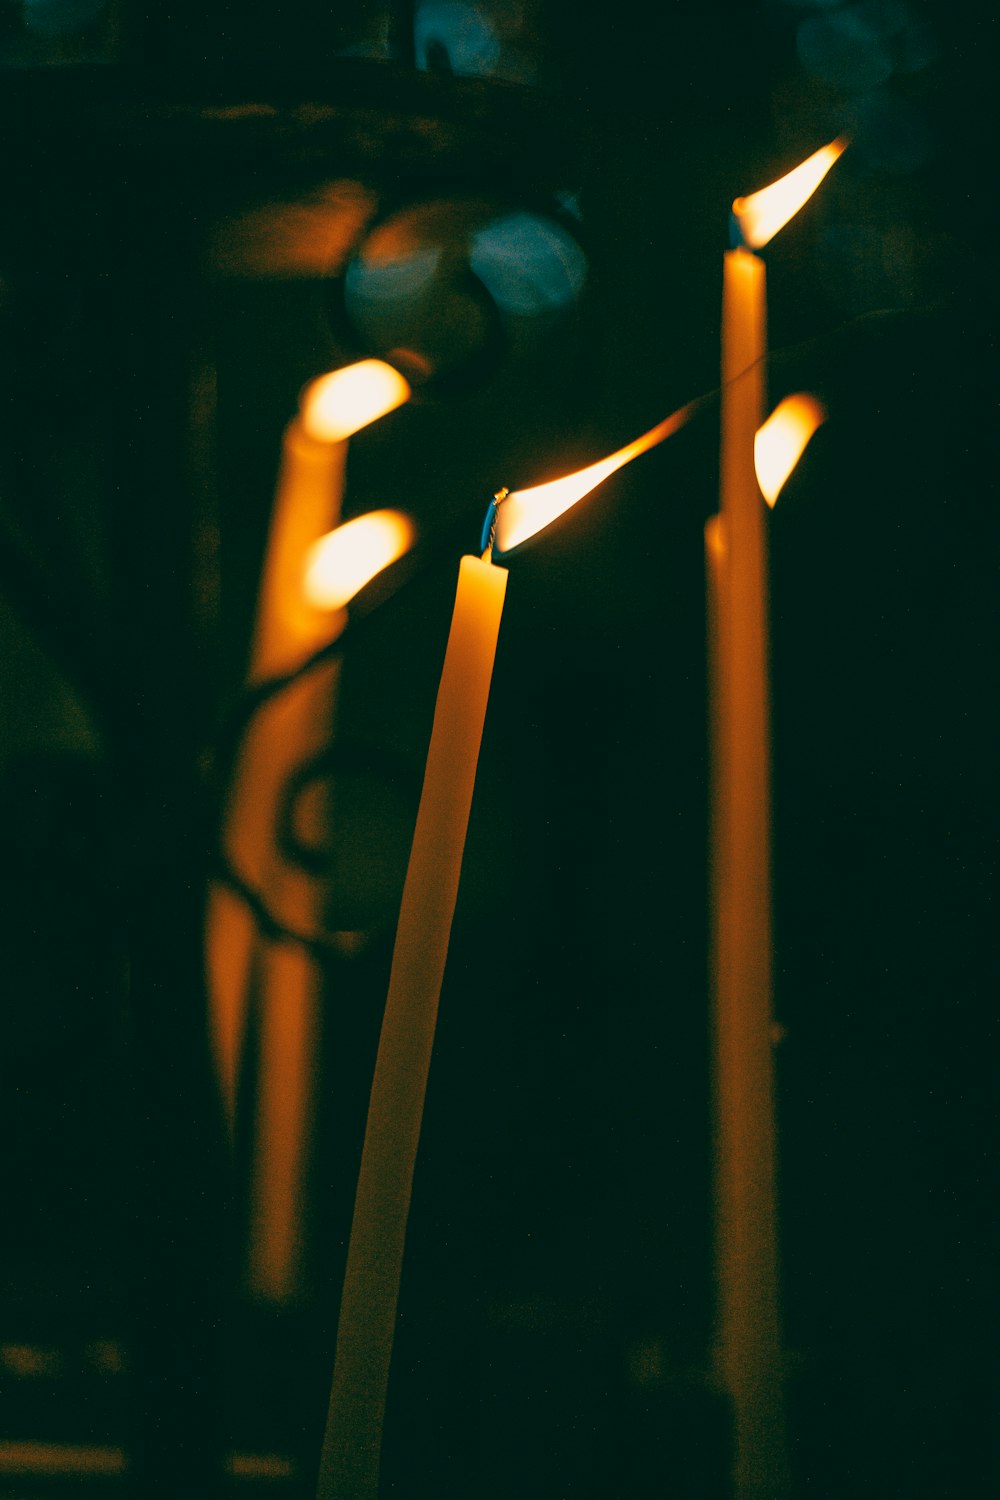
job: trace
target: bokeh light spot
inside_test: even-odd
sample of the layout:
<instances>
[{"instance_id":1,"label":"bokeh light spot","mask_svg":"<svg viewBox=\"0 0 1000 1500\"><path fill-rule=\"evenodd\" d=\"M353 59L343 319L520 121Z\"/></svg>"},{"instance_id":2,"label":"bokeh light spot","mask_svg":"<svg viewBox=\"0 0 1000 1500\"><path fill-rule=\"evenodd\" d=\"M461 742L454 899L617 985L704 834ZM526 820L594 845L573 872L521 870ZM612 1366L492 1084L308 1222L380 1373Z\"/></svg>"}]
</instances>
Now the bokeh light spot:
<instances>
[{"instance_id":1,"label":"bokeh light spot","mask_svg":"<svg viewBox=\"0 0 1000 1500\"><path fill-rule=\"evenodd\" d=\"M797 30L796 44L799 58L807 74L816 81L850 93L873 88L891 76L893 67L890 48L883 39L873 34L853 8L802 22Z\"/></svg>"},{"instance_id":2,"label":"bokeh light spot","mask_svg":"<svg viewBox=\"0 0 1000 1500\"><path fill-rule=\"evenodd\" d=\"M515 212L495 220L473 235L470 262L473 270L485 284L498 305L513 314L529 316L566 307L575 301L586 279L587 269L586 257L577 242L557 224L527 212Z\"/></svg>"}]
</instances>

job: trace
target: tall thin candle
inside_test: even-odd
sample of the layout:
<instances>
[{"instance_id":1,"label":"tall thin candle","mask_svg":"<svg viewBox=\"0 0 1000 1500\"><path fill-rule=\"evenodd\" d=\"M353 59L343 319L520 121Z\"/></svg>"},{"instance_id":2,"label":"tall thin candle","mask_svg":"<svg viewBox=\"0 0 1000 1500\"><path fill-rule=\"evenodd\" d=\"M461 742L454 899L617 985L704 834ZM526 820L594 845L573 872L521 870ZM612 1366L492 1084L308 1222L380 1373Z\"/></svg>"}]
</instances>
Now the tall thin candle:
<instances>
[{"instance_id":1,"label":"tall thin candle","mask_svg":"<svg viewBox=\"0 0 1000 1500\"><path fill-rule=\"evenodd\" d=\"M726 254L723 269L720 513L705 531L709 579L712 788L712 955L716 1184L716 1364L719 1381L732 1399L735 1431L735 1483L738 1500L779 1500L788 1490L780 1325L772 1027L772 947L767 606L764 513L754 467L754 440L763 420L766 346L765 266L751 248L764 245L807 199L845 147L836 141L767 189L733 203L744 244Z\"/></svg>"},{"instance_id":2,"label":"tall thin candle","mask_svg":"<svg viewBox=\"0 0 1000 1500\"><path fill-rule=\"evenodd\" d=\"M764 409L765 277L763 261L742 248L725 257L723 305L721 497L721 546L715 558L717 599L716 741L715 892L716 1222L719 1375L734 1407L737 1496L776 1500L787 1491L782 1385L776 1223L773 1076L771 1050L772 948L766 578L764 512L754 474L753 443Z\"/></svg>"},{"instance_id":3,"label":"tall thin candle","mask_svg":"<svg viewBox=\"0 0 1000 1500\"><path fill-rule=\"evenodd\" d=\"M338 1328L332 1388L317 1494L325 1500L373 1500L377 1496L382 1424L413 1175L438 1008L508 574L504 569L469 555L462 560L410 858L404 888L360 1170Z\"/></svg>"}]
</instances>

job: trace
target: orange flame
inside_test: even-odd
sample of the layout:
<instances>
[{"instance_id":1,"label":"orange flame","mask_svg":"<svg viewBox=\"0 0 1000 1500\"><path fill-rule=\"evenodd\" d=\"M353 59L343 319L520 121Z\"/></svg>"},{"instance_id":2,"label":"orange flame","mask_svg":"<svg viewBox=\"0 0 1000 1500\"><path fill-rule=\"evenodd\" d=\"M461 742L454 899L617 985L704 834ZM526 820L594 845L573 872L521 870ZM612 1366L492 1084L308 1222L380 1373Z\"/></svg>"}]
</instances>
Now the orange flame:
<instances>
[{"instance_id":1,"label":"orange flame","mask_svg":"<svg viewBox=\"0 0 1000 1500\"><path fill-rule=\"evenodd\" d=\"M663 441L684 425L693 413L696 403L690 403L615 453L571 475L530 488L508 493L498 505L494 547L501 554L511 551L552 522L618 469Z\"/></svg>"},{"instance_id":2,"label":"orange flame","mask_svg":"<svg viewBox=\"0 0 1000 1500\"><path fill-rule=\"evenodd\" d=\"M340 442L405 402L411 394L409 385L402 375L391 366L377 359L366 359L321 376L307 385L300 399L301 423L307 435L321 442Z\"/></svg>"},{"instance_id":3,"label":"orange flame","mask_svg":"<svg viewBox=\"0 0 1000 1500\"><path fill-rule=\"evenodd\" d=\"M818 151L776 182L748 196L737 198L733 204L733 212L737 219L744 245L753 248L761 248L792 218L812 195L848 145L846 138L839 138Z\"/></svg>"},{"instance_id":4,"label":"orange flame","mask_svg":"<svg viewBox=\"0 0 1000 1500\"><path fill-rule=\"evenodd\" d=\"M315 542L307 553L304 580L304 590L309 603L318 609L333 610L343 608L355 594L381 571L407 551L415 539L415 528L409 517L395 510L379 510L361 516L344 523Z\"/></svg>"},{"instance_id":5,"label":"orange flame","mask_svg":"<svg viewBox=\"0 0 1000 1500\"><path fill-rule=\"evenodd\" d=\"M807 394L801 393L784 398L756 433L754 447L755 466L758 484L767 503L772 507L814 432L826 419L826 411L817 399Z\"/></svg>"}]
</instances>

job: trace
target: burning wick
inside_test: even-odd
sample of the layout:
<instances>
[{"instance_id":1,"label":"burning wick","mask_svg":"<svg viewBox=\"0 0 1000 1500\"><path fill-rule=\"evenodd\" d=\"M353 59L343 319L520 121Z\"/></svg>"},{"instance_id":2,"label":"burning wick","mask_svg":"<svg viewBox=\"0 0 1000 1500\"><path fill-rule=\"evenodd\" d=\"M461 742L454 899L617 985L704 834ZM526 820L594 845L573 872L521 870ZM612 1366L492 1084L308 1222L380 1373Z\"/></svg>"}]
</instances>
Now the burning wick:
<instances>
[{"instance_id":1,"label":"burning wick","mask_svg":"<svg viewBox=\"0 0 1000 1500\"><path fill-rule=\"evenodd\" d=\"M482 561L487 562L492 562L500 507L509 496L510 492L509 488L503 487L495 493L488 509L484 525L482 539Z\"/></svg>"}]
</instances>

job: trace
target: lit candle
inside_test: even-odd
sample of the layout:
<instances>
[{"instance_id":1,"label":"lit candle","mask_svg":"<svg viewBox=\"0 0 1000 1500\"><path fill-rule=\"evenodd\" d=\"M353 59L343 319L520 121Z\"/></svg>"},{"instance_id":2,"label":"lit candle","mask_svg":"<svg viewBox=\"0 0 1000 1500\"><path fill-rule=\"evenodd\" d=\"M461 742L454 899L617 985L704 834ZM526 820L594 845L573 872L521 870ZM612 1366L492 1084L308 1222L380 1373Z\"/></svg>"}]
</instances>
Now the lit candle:
<instances>
[{"instance_id":1,"label":"lit candle","mask_svg":"<svg viewBox=\"0 0 1000 1500\"><path fill-rule=\"evenodd\" d=\"M384 1413L412 1183L438 1009L508 571L492 563L493 549L505 555L551 522L615 470L671 435L694 412L694 402L606 459L574 475L524 491L498 494L487 518L483 558L463 557L400 912L385 1010L373 1081L339 1316L332 1386L317 1489L318 1500L376 1500Z\"/></svg>"},{"instance_id":2,"label":"lit candle","mask_svg":"<svg viewBox=\"0 0 1000 1500\"><path fill-rule=\"evenodd\" d=\"M292 670L339 633L343 617L327 603L310 599L302 584L307 550L339 520L349 435L406 401L410 388L397 371L379 361L367 360L319 378L304 389L298 416L286 428L260 596L249 676L251 683ZM283 1108L285 1152L264 1151L271 1165L267 1174L284 1203L264 1191L271 1209L254 1217L261 1230L251 1237L251 1279L265 1295L284 1295L291 1279L294 1235L288 1226L288 1203L297 1196L301 1160L288 1160L288 1143L303 1137L293 1118L303 1116L302 1053L313 1030L314 980L308 958L299 950L274 951L258 944L254 918L239 897L220 882L210 887L206 916L206 956L213 1042L221 1097L230 1131L234 1130L239 1063L244 1044L249 988L256 958L277 972L261 978L265 1047L275 1036L276 1018L267 1014L269 992L279 980L288 1023L276 1070L292 1080ZM225 841L229 860L250 882L273 897L278 873L273 857L272 819L280 789L293 764L320 748L330 733L337 668L332 664L274 699L250 727L243 746L226 815ZM312 884L281 871L283 910L293 912L293 924L308 929L316 925ZM265 1089L278 1089L265 1065L260 1072ZM264 1099L263 1116L272 1108Z\"/></svg>"},{"instance_id":3,"label":"lit candle","mask_svg":"<svg viewBox=\"0 0 1000 1500\"><path fill-rule=\"evenodd\" d=\"M254 980L259 995L260 1025L256 1125L251 1176L251 1210L247 1276L249 1289L264 1300L283 1301L295 1294L303 1239L303 1202L319 1023L319 977L310 955L295 942L260 942L254 949ZM347 622L346 606L359 589L409 548L415 535L411 521L396 510L370 512L345 523L314 543L300 562L299 598L329 620L327 635L332 642ZM333 726L333 663L301 682L292 684L272 706L271 730L282 751L264 770L270 783L263 790L272 811L291 762L306 760L323 748ZM268 866L261 891L270 909L299 933L322 931L321 888L312 875L276 858ZM305 843L321 847L324 840L320 808L307 802L297 815L297 830Z\"/></svg>"},{"instance_id":4,"label":"lit candle","mask_svg":"<svg viewBox=\"0 0 1000 1500\"><path fill-rule=\"evenodd\" d=\"M705 533L709 583L712 768L712 972L715 1063L717 1374L732 1401L735 1427L735 1481L738 1500L772 1500L788 1491L784 1425L776 1220L772 1031L772 934L770 860L770 793L766 560L763 514L754 466L754 441L763 419L766 345L765 269L755 253L800 209L847 144L837 140L770 187L733 203L733 213L743 244L725 255L723 272L720 511Z\"/></svg>"}]
</instances>

